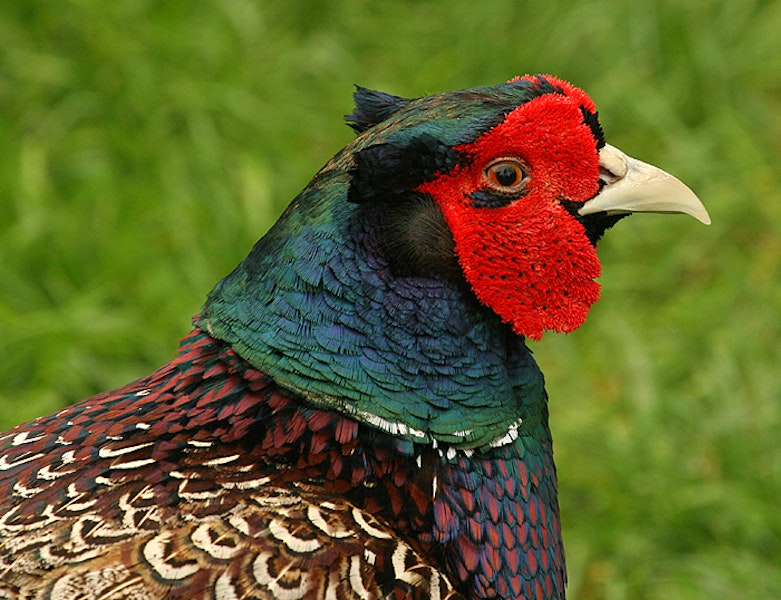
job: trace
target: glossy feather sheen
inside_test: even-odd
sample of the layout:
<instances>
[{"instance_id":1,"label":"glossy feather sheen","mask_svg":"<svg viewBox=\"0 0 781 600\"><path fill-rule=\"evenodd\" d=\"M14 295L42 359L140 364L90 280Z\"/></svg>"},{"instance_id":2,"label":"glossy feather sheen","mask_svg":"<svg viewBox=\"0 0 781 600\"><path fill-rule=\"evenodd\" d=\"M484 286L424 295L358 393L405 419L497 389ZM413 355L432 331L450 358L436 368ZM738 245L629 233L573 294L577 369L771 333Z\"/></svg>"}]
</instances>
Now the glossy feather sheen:
<instances>
[{"instance_id":1,"label":"glossy feather sheen","mask_svg":"<svg viewBox=\"0 0 781 600\"><path fill-rule=\"evenodd\" d=\"M417 441L435 440L473 447L488 444L528 411L523 403L538 404L543 381L522 341L476 302L465 302L459 285L438 279L389 277L387 263L377 254L379 240L372 214L357 206L350 212L329 207L342 207L315 187L299 196L296 213L287 213L240 267L215 290L200 322L218 337L229 340L241 355L274 377L282 385L316 403L337 408L350 415L370 415L406 428L402 437ZM327 220L299 225L298 220L309 211L319 215L324 209L333 211ZM334 244L340 244L338 257L331 256ZM339 191L332 183L325 192ZM285 235L280 245L276 236ZM479 410L490 405L493 411Z\"/></svg>"},{"instance_id":2,"label":"glossy feather sheen","mask_svg":"<svg viewBox=\"0 0 781 600\"><path fill-rule=\"evenodd\" d=\"M572 331L598 296L599 265L592 242L606 227L598 214L590 216L588 234L575 209L599 191L598 149L604 142L593 104L583 92L555 78L538 76L411 100L358 88L356 111L347 118L359 136L323 167L246 259L211 292L192 334L183 341L178 357L150 376L7 432L2 438L0 470L0 595L22 598L473 598L564 598L565 572L544 380L523 339L549 329ZM529 168L529 188L511 202L477 202L486 164L506 153L518 155Z\"/></svg>"}]
</instances>

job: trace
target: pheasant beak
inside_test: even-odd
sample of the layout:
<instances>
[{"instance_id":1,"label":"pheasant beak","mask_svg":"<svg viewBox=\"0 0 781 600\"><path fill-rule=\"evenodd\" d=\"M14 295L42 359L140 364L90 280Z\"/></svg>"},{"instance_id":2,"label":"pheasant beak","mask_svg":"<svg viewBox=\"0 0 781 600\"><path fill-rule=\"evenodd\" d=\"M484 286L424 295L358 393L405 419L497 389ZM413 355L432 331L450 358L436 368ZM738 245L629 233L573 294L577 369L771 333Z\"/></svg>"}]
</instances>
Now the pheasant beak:
<instances>
[{"instance_id":1,"label":"pheasant beak","mask_svg":"<svg viewBox=\"0 0 781 600\"><path fill-rule=\"evenodd\" d=\"M683 183L673 176L658 168L628 156L613 146L605 145L600 152L600 178L604 184L600 192L593 198L585 203L578 211L581 216L601 212L616 214L637 212L680 213L688 214L707 225L711 223L707 210L695 194Z\"/></svg>"}]
</instances>

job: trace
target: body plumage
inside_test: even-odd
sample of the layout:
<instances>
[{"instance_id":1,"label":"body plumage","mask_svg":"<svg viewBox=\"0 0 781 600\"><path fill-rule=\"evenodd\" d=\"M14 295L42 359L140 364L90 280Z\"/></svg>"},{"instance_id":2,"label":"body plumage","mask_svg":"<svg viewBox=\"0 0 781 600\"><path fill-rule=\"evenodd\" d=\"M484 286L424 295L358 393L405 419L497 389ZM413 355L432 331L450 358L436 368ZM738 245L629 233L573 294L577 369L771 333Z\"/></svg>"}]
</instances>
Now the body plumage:
<instances>
[{"instance_id":1,"label":"body plumage","mask_svg":"<svg viewBox=\"0 0 781 600\"><path fill-rule=\"evenodd\" d=\"M580 90L551 76L529 76L492 87L475 88L412 100L359 88L349 122L359 135L317 174L246 259L212 291L177 357L150 376L11 430L3 436L0 458L0 593L13 598L563 598L566 579L544 379L524 341L548 330L573 331L598 297L596 243L606 229L631 211L684 211L706 221L707 213L683 183L606 145L593 102Z\"/></svg>"}]
</instances>

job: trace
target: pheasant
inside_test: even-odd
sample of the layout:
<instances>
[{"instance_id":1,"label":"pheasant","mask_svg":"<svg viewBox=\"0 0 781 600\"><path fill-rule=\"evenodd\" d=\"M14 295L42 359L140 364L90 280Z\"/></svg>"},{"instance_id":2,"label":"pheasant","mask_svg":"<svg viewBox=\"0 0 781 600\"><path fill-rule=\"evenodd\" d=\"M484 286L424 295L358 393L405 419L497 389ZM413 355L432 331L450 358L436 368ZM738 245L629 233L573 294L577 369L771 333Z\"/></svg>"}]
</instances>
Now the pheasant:
<instances>
[{"instance_id":1,"label":"pheasant","mask_svg":"<svg viewBox=\"0 0 781 600\"><path fill-rule=\"evenodd\" d=\"M696 196L679 180L606 144L594 103L583 91L556 77L534 74L496 85L408 99L358 87L348 123L358 135L320 170L243 262L212 290L176 358L144 378L12 429L0 437L0 598L112 600L185 599L564 598L566 578L544 379L524 340L576 329L599 296L597 242L607 229L632 212L683 212L709 224L708 214Z\"/></svg>"}]
</instances>

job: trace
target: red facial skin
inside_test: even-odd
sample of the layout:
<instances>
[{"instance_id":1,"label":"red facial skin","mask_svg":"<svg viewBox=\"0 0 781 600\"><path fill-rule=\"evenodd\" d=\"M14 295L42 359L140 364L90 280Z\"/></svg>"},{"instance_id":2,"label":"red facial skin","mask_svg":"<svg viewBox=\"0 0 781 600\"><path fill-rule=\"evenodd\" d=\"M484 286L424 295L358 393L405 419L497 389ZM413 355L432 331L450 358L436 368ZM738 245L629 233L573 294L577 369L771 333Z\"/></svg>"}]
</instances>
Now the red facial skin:
<instances>
[{"instance_id":1,"label":"red facial skin","mask_svg":"<svg viewBox=\"0 0 781 600\"><path fill-rule=\"evenodd\" d=\"M581 107L595 113L595 106L584 92L556 78L548 77L550 82L567 94L550 93L537 97L513 110L501 123L473 142L455 148L470 156L471 160L419 188L435 198L454 237L457 256L466 278L480 301L492 309L520 335L538 340L546 329L569 333L582 324L590 307L599 297L599 284L594 281L602 272L595 248L586 236L584 227L560 203L560 198L583 204L599 191L599 158L596 141L590 127L584 123ZM526 165L526 194L508 205L497 208L475 207L470 193L487 187L486 167L499 158L516 158Z\"/></svg>"}]
</instances>

